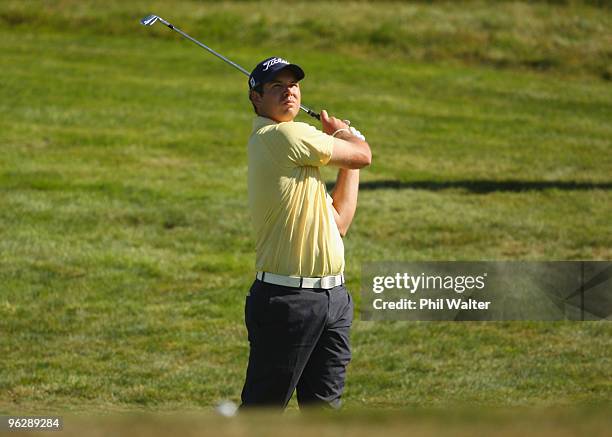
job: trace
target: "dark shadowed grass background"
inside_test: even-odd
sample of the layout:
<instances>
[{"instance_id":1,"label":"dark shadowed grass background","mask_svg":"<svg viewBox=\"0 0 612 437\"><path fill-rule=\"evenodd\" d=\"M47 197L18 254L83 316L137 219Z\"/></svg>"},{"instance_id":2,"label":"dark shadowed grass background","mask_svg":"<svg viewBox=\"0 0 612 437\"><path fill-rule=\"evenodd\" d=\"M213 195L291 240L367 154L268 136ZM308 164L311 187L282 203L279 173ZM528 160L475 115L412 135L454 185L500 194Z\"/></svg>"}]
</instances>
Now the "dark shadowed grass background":
<instances>
[{"instance_id":1,"label":"dark shadowed grass background","mask_svg":"<svg viewBox=\"0 0 612 437\"><path fill-rule=\"evenodd\" d=\"M367 136L375 154L372 167L363 172L358 214L345 242L349 285L358 301L360 263L379 260L609 260L612 256L612 87L612 13L605 2L184 2L8 1L0 3L0 407L1 413L161 411L206 410L223 398L238 401L247 358L246 332L242 320L244 296L253 276L254 245L246 205L246 143L252 118L245 77L163 26L140 27L138 19L155 12L249 69L266 56L276 53L302 65L308 76L302 83L303 103L350 119ZM356 321L353 333L353 353L345 398L347 410L433 408L449 409L456 405L512 407L573 407L612 400L612 330L608 323L372 323ZM333 186L334 171L325 171L326 178Z\"/></svg>"}]
</instances>

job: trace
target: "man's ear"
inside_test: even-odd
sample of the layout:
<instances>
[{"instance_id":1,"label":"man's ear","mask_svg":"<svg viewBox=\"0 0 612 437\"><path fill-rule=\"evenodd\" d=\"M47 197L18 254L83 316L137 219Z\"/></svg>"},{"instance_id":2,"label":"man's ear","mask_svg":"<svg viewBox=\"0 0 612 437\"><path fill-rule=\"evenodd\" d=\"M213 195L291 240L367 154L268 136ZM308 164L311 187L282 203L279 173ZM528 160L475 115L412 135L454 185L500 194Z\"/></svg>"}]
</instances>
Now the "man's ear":
<instances>
[{"instance_id":1,"label":"man's ear","mask_svg":"<svg viewBox=\"0 0 612 437\"><path fill-rule=\"evenodd\" d=\"M250 90L249 98L254 105L258 107L260 104L261 106L262 99L262 95L261 95L255 90Z\"/></svg>"}]
</instances>

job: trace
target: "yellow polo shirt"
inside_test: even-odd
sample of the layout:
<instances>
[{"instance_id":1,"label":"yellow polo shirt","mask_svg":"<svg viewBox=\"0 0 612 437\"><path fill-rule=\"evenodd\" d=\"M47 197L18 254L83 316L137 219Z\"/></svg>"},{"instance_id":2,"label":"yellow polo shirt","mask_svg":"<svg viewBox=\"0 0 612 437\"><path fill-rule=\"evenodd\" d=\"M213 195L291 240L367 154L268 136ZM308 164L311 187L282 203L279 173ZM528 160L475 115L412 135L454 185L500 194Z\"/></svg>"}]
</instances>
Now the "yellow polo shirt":
<instances>
[{"instance_id":1,"label":"yellow polo shirt","mask_svg":"<svg viewBox=\"0 0 612 437\"><path fill-rule=\"evenodd\" d=\"M334 138L305 123L297 122L278 122L257 115L253 123L253 130L248 143L248 189L249 205L256 238L256 270L291 276L318 277L343 273L344 267L344 246L334 219L331 200L320 174L319 167L327 164L331 157Z\"/></svg>"}]
</instances>

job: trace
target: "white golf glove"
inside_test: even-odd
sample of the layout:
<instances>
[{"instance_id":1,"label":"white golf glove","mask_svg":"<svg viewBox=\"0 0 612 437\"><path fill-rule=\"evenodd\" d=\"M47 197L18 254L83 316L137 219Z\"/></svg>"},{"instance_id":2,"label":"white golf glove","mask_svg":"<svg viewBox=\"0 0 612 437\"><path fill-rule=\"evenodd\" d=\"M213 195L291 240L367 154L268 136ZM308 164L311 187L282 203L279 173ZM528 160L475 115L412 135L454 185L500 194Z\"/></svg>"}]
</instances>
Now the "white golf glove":
<instances>
[{"instance_id":1,"label":"white golf glove","mask_svg":"<svg viewBox=\"0 0 612 437\"><path fill-rule=\"evenodd\" d=\"M359 138L363 141L365 141L365 136L359 131L355 128L349 125L351 124L350 120L344 120L342 121L350 127L348 128L351 134Z\"/></svg>"},{"instance_id":2,"label":"white golf glove","mask_svg":"<svg viewBox=\"0 0 612 437\"><path fill-rule=\"evenodd\" d=\"M349 129L351 133L355 136L359 138L363 141L365 141L365 136L361 134L362 133L355 128L351 126L350 125Z\"/></svg>"}]
</instances>

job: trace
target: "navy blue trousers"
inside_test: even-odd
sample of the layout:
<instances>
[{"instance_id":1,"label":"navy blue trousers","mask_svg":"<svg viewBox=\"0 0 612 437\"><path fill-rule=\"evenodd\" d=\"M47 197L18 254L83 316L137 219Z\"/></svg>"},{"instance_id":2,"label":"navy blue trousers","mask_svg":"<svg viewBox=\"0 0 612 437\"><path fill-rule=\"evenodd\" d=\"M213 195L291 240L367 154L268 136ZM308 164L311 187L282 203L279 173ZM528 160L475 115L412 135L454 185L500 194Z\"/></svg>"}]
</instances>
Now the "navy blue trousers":
<instances>
[{"instance_id":1,"label":"navy blue trousers","mask_svg":"<svg viewBox=\"0 0 612 437\"><path fill-rule=\"evenodd\" d=\"M343 284L330 290L293 288L269 284L256 280L251 287L245 306L245 319L250 347L249 359L242 396L242 408L261 406L285 408L296 389L299 408L310 406L340 407L347 366L351 358L349 333L353 318L353 300Z\"/></svg>"}]
</instances>

